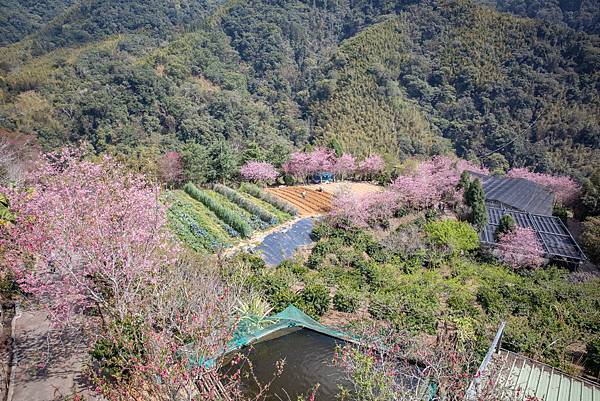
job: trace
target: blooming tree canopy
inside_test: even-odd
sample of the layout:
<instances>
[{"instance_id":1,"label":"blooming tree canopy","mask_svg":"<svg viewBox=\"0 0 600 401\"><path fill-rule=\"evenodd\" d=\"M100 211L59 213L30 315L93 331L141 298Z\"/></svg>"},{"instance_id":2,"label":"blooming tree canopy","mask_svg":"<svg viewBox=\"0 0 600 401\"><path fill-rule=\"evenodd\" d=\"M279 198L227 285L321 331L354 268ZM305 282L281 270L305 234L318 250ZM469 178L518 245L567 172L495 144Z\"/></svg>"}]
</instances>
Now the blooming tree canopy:
<instances>
[{"instance_id":1,"label":"blooming tree canopy","mask_svg":"<svg viewBox=\"0 0 600 401\"><path fill-rule=\"evenodd\" d=\"M256 182L267 183L275 181L279 174L272 164L265 162L254 161L250 161L241 167L240 172L241 176L246 180Z\"/></svg>"},{"instance_id":2,"label":"blooming tree canopy","mask_svg":"<svg viewBox=\"0 0 600 401\"><path fill-rule=\"evenodd\" d=\"M360 162L358 166L358 169L363 176L364 177L372 178L374 175L382 173L385 167L385 163L382 157L378 155L372 155Z\"/></svg>"},{"instance_id":3,"label":"blooming tree canopy","mask_svg":"<svg viewBox=\"0 0 600 401\"><path fill-rule=\"evenodd\" d=\"M46 304L54 318L61 320L90 307L101 309L109 303L117 312L131 301L137 289L150 285L161 266L172 258L169 237L165 230L165 210L158 200L160 188L148 184L143 178L127 172L107 157L95 162L84 160L80 151L65 150L40 162L29 176L29 186L5 190L16 218L15 224L6 227L6 259L13 270L21 288Z\"/></svg>"},{"instance_id":4,"label":"blooming tree canopy","mask_svg":"<svg viewBox=\"0 0 600 401\"><path fill-rule=\"evenodd\" d=\"M385 191L361 195L349 191L345 191L335 195L332 204L332 208L328 217L333 224L342 227L358 227L362 228L373 227L380 224L385 224L395 213L398 209L398 195L393 191Z\"/></svg>"},{"instance_id":5,"label":"blooming tree canopy","mask_svg":"<svg viewBox=\"0 0 600 401\"><path fill-rule=\"evenodd\" d=\"M282 165L283 171L287 174L291 176L295 179L305 181L310 172L309 164L310 160L310 155L304 152L293 152L290 156L289 160Z\"/></svg>"},{"instance_id":6,"label":"blooming tree canopy","mask_svg":"<svg viewBox=\"0 0 600 401\"><path fill-rule=\"evenodd\" d=\"M567 206L572 206L578 199L580 192L580 187L571 177L565 176L555 176L547 174L531 172L526 168L515 168L510 170L507 174L508 177L526 179L538 183L538 184L546 187L555 193L557 203Z\"/></svg>"},{"instance_id":7,"label":"blooming tree canopy","mask_svg":"<svg viewBox=\"0 0 600 401\"><path fill-rule=\"evenodd\" d=\"M171 151L166 153L160 158L158 162L159 176L161 181L169 185L176 184L181 182L183 178L183 164L181 156L178 152Z\"/></svg>"},{"instance_id":8,"label":"blooming tree canopy","mask_svg":"<svg viewBox=\"0 0 600 401\"><path fill-rule=\"evenodd\" d=\"M500 234L498 239L496 248L494 250L494 255L508 265L515 269L529 268L534 269L543 265L544 261L544 251L535 231L529 228L515 227L515 229Z\"/></svg>"},{"instance_id":9,"label":"blooming tree canopy","mask_svg":"<svg viewBox=\"0 0 600 401\"><path fill-rule=\"evenodd\" d=\"M316 147L313 151L309 153L309 166L308 170L310 174L318 174L332 171L336 162L336 158L335 154L332 150L320 147Z\"/></svg>"},{"instance_id":10,"label":"blooming tree canopy","mask_svg":"<svg viewBox=\"0 0 600 401\"><path fill-rule=\"evenodd\" d=\"M409 207L416 209L422 209L436 207L440 205L443 200L450 201L455 201L462 196L456 188L459 182L461 174L466 170L486 174L487 170L481 168L465 160L459 160L446 156L437 156L430 160L421 162L415 168L396 178L391 184L391 188L398 192L400 202Z\"/></svg>"},{"instance_id":11,"label":"blooming tree canopy","mask_svg":"<svg viewBox=\"0 0 600 401\"><path fill-rule=\"evenodd\" d=\"M337 159L333 167L333 172L337 175L343 180L349 175L353 174L356 169L356 161L353 155L346 153L344 153Z\"/></svg>"}]
</instances>

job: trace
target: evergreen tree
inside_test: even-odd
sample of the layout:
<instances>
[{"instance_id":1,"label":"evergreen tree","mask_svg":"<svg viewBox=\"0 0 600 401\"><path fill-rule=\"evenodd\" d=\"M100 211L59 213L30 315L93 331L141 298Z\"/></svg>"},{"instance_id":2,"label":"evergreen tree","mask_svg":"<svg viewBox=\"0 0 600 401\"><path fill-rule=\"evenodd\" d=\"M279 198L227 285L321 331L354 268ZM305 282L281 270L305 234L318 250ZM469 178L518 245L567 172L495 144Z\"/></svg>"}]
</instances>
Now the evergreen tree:
<instances>
[{"instance_id":1,"label":"evergreen tree","mask_svg":"<svg viewBox=\"0 0 600 401\"><path fill-rule=\"evenodd\" d=\"M206 177L209 182L219 182L223 183L233 177L237 167L237 163L235 153L227 141L219 141L209 147L207 157L208 165Z\"/></svg>"},{"instance_id":2,"label":"evergreen tree","mask_svg":"<svg viewBox=\"0 0 600 401\"><path fill-rule=\"evenodd\" d=\"M457 188L461 189L465 189L465 192L468 188L469 188L470 182L470 173L466 170L464 171L463 171L460 177L459 184L458 182ZM466 191L465 193L465 197L466 195Z\"/></svg>"},{"instance_id":3,"label":"evergreen tree","mask_svg":"<svg viewBox=\"0 0 600 401\"><path fill-rule=\"evenodd\" d=\"M241 164L245 164L250 161L265 161L265 153L261 148L256 142L252 141L253 142L248 143L245 149L242 153L241 158Z\"/></svg>"},{"instance_id":4,"label":"evergreen tree","mask_svg":"<svg viewBox=\"0 0 600 401\"><path fill-rule=\"evenodd\" d=\"M483 188L479 179L475 179L470 183L465 195L466 204L471 208L471 223L480 230L484 228L488 221L487 217L487 213L485 205L485 196Z\"/></svg>"},{"instance_id":5,"label":"evergreen tree","mask_svg":"<svg viewBox=\"0 0 600 401\"><path fill-rule=\"evenodd\" d=\"M513 216L507 215L505 215L500 219L498 227L495 233L497 239L498 238L502 236L502 234L503 234L514 231L516 227L516 223L512 217Z\"/></svg>"},{"instance_id":6,"label":"evergreen tree","mask_svg":"<svg viewBox=\"0 0 600 401\"><path fill-rule=\"evenodd\" d=\"M195 142L188 142L182 146L180 153L183 165L183 177L185 182L191 182L197 184L201 184L206 182L207 178L208 161L207 150L205 147Z\"/></svg>"},{"instance_id":7,"label":"evergreen tree","mask_svg":"<svg viewBox=\"0 0 600 401\"><path fill-rule=\"evenodd\" d=\"M337 139L335 138L331 138L327 147L335 152L336 157L340 157L343 153L343 150L341 145Z\"/></svg>"}]
</instances>

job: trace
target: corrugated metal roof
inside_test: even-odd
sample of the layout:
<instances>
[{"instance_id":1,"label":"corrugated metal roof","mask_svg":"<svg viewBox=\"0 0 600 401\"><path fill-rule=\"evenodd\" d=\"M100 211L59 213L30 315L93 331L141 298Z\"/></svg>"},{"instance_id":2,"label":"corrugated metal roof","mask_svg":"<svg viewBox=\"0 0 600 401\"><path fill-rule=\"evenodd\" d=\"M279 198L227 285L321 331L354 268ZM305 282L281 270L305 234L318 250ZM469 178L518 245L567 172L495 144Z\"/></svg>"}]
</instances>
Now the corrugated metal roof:
<instances>
[{"instance_id":1,"label":"corrugated metal roof","mask_svg":"<svg viewBox=\"0 0 600 401\"><path fill-rule=\"evenodd\" d=\"M505 215L510 215L519 227L533 229L538 236L547 256L553 258L564 258L570 260L586 260L585 254L584 254L561 220L558 217L533 214L510 209L505 209L499 208L486 201L486 206L488 217L488 223L480 233L480 238L482 242L490 244L496 244L495 234L501 218Z\"/></svg>"},{"instance_id":2,"label":"corrugated metal roof","mask_svg":"<svg viewBox=\"0 0 600 401\"><path fill-rule=\"evenodd\" d=\"M488 368L488 373L493 377L494 385L519 393L521 401L528 396L534 396L544 401L600 401L600 385L584 379L568 375L549 366L506 350L502 350L494 354L491 364Z\"/></svg>"},{"instance_id":3,"label":"corrugated metal roof","mask_svg":"<svg viewBox=\"0 0 600 401\"><path fill-rule=\"evenodd\" d=\"M545 187L534 182L520 178L512 178L489 176L471 172L472 175L480 179L484 190L487 201L493 201L501 203L518 210L543 215L552 215L554 200L554 193Z\"/></svg>"}]
</instances>

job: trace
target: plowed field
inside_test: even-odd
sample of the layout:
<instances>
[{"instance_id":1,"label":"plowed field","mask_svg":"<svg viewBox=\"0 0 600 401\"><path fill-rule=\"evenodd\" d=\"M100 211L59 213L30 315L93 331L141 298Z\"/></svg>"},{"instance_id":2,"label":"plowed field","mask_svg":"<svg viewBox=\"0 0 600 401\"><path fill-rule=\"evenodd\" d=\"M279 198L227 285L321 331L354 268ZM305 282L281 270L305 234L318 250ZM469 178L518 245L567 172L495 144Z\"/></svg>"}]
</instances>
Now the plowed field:
<instances>
[{"instance_id":1,"label":"plowed field","mask_svg":"<svg viewBox=\"0 0 600 401\"><path fill-rule=\"evenodd\" d=\"M326 192L322 192L302 187L281 187L277 188L270 188L268 191L286 201L292 204L299 209L301 216L310 216L322 214L329 212L331 210L332 200L332 194Z\"/></svg>"}]
</instances>

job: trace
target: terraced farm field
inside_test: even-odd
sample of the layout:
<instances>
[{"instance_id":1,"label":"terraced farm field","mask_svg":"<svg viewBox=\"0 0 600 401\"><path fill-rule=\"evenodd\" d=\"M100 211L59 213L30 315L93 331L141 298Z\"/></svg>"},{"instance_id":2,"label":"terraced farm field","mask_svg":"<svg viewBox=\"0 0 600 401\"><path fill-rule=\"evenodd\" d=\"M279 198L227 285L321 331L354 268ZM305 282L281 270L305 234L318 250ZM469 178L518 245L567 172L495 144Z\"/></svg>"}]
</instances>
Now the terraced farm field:
<instances>
[{"instance_id":1,"label":"terraced farm field","mask_svg":"<svg viewBox=\"0 0 600 401\"><path fill-rule=\"evenodd\" d=\"M322 192L304 187L280 187L278 188L269 188L267 191L292 204L299 210L301 216L311 216L323 214L328 212L331 210L332 200L332 194L327 192Z\"/></svg>"},{"instance_id":2,"label":"terraced farm field","mask_svg":"<svg viewBox=\"0 0 600 401\"><path fill-rule=\"evenodd\" d=\"M260 234L292 219L292 215L286 211L290 206L281 206L277 207L257 197L239 190L216 185L211 189L198 188L191 184L187 184L184 190L169 191L164 194L164 198L169 206L167 214L170 228L175 232L181 241L191 248L202 253L218 252L239 243L243 239L249 239L255 234ZM255 195L264 198L269 198L261 189L256 189Z\"/></svg>"}]
</instances>

